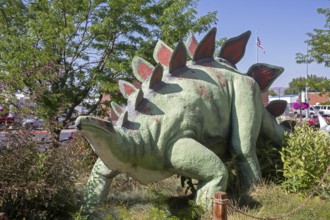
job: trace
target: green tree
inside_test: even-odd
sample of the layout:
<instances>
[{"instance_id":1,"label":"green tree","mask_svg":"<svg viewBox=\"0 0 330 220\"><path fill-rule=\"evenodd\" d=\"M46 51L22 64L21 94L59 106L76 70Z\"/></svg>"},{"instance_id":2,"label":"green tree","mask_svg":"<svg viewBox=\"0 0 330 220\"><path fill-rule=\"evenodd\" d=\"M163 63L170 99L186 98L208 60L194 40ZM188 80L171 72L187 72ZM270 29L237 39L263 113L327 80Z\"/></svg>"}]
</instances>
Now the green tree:
<instances>
[{"instance_id":1,"label":"green tree","mask_svg":"<svg viewBox=\"0 0 330 220\"><path fill-rule=\"evenodd\" d=\"M293 89L289 87L290 88L286 88L284 91L284 95L286 95L299 94L296 92L297 91Z\"/></svg>"},{"instance_id":2,"label":"green tree","mask_svg":"<svg viewBox=\"0 0 330 220\"><path fill-rule=\"evenodd\" d=\"M219 55L222 45L229 39L226 37L222 37L224 38L221 38L217 40L216 39L215 46L215 50L214 55L217 56Z\"/></svg>"},{"instance_id":3,"label":"green tree","mask_svg":"<svg viewBox=\"0 0 330 220\"><path fill-rule=\"evenodd\" d=\"M272 96L278 96L278 93L273 90L269 90L269 95Z\"/></svg>"},{"instance_id":4,"label":"green tree","mask_svg":"<svg viewBox=\"0 0 330 220\"><path fill-rule=\"evenodd\" d=\"M285 90L285 94L297 94L304 90L305 90L306 86L306 78L302 77L300 77L296 78L292 79L292 80L289 84L289 88Z\"/></svg>"},{"instance_id":5,"label":"green tree","mask_svg":"<svg viewBox=\"0 0 330 220\"><path fill-rule=\"evenodd\" d=\"M314 33L307 33L307 34L309 38L306 42L309 47L306 55L299 53L296 54L296 62L299 63L304 63L308 62L309 63L314 61L318 63L323 63L326 67L330 67L330 43L329 45L330 39L330 8L319 8L317 10L319 14L323 14L326 18L326 22L324 26L324 29L314 29Z\"/></svg>"},{"instance_id":6,"label":"green tree","mask_svg":"<svg viewBox=\"0 0 330 220\"><path fill-rule=\"evenodd\" d=\"M312 92L319 92L323 93L330 92L330 80L325 77L319 77L315 75L311 75L307 77L309 78L302 77L294 78L289 84L289 88L285 90L285 95L292 94L297 94L305 90L306 86L307 85L308 85L309 91Z\"/></svg>"},{"instance_id":7,"label":"green tree","mask_svg":"<svg viewBox=\"0 0 330 220\"><path fill-rule=\"evenodd\" d=\"M161 39L173 47L175 43L184 38L189 32L202 33L209 29L216 21L216 11L196 19L196 13L197 0L176 1L172 0L138 0L134 1L122 0L111 1L99 0L0 0L0 94L9 93L13 98L15 93L23 93L28 96L31 104L28 109L29 114L33 113L45 119L50 126L53 135L57 139L61 129L69 123L76 107L85 100L91 100L85 104L90 113L97 112L103 94L110 94L113 99L121 100L116 81L120 78L132 79L131 62L133 55L138 55L154 63L152 59L152 52L157 40ZM67 113L64 122L59 123L58 119L64 111Z\"/></svg>"}]
</instances>

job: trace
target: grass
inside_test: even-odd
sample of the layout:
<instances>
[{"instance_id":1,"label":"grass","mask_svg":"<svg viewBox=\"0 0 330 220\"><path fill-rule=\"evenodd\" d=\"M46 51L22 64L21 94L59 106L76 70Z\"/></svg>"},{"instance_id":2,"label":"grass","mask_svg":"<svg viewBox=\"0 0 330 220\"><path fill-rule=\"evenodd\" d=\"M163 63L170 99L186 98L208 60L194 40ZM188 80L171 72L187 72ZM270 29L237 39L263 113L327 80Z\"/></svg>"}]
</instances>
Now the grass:
<instances>
[{"instance_id":1,"label":"grass","mask_svg":"<svg viewBox=\"0 0 330 220\"><path fill-rule=\"evenodd\" d=\"M95 154L84 139L78 138L73 142L60 148L56 148L42 152L36 151L34 141L24 136L19 136L11 146L11 151L2 151L1 158L0 204L0 211L19 219L21 211L27 211L25 218L30 219L56 219L48 217L59 212L68 216L73 216L74 220L105 219L187 219L210 219L211 214L205 212L193 203L193 197L190 191L186 195L186 188L181 187L180 178L175 176L147 186L141 185L126 175L122 174L116 177L112 183L110 194L104 204L91 216L83 216L78 210L81 204L81 199L89 175L96 158ZM264 182L252 188L247 195L241 196L236 193L238 189L237 184L230 184L228 195L230 202L228 206L229 220L235 220L254 219L246 215L254 216L260 219L291 219L295 220L314 219L330 219L330 167L329 165L326 178L322 178L322 184L314 190L314 197L308 199L300 194L288 194L280 186L270 182ZM278 166L272 160L270 164L265 163L266 159L273 158L268 148L260 152L263 170L270 171ZM50 188L62 192L52 198L49 192L43 194L44 187L40 189L35 186L35 178L38 182L49 183ZM280 180L278 172L265 172L272 174L263 176L273 177L274 181ZM230 183L237 183L236 172L230 172ZM14 189L18 182L21 194L13 193L10 189ZM228 163L228 170L234 171L234 164ZM66 205L64 209L62 204L72 204L73 208L67 209L72 206ZM26 183L27 187L23 188L22 183ZM295 137L298 141L304 137ZM321 163L316 163L318 170ZM309 142L301 147L308 146ZM21 146L23 142L25 147ZM244 215L239 212L248 214Z\"/></svg>"},{"instance_id":2,"label":"grass","mask_svg":"<svg viewBox=\"0 0 330 220\"><path fill-rule=\"evenodd\" d=\"M93 217L93 219L132 219L136 220L153 219L210 219L212 215L207 212L203 212L200 207L193 204L191 194L185 195L185 191L180 184L180 179L174 176L154 184L147 186L141 185L124 175L122 175L114 180L110 193L106 202ZM264 219L304 220L313 219L323 220L330 219L330 198L314 197L310 199L298 194L287 194L279 185L264 182L257 185L245 196L240 196L228 194L230 200L228 207L228 220L242 220L255 219L246 215ZM241 212L247 213L247 215L239 213Z\"/></svg>"},{"instance_id":3,"label":"grass","mask_svg":"<svg viewBox=\"0 0 330 220\"><path fill-rule=\"evenodd\" d=\"M243 196L238 194L237 180L235 172L230 172L230 182L235 184L230 184L228 191L229 204L228 207L228 220L265 219L302 220L316 219L321 220L330 219L330 170L327 160L323 164L328 166L326 173L320 181L322 183L307 192L302 190L305 194L293 193L288 193L279 185L283 177L280 172L282 163L277 151L273 152L273 147L265 142L260 145L268 147L259 152L261 163L264 165L262 170L269 175L262 175L275 180L278 184L265 181L253 187L248 194ZM180 178L174 176L154 184L146 186L141 185L125 175L120 175L113 181L111 190L108 199L97 212L93 219L142 219L185 219L189 220L200 219L211 219L213 213L205 212L193 203L193 197L189 190L186 196L186 189L181 187ZM311 138L306 137L305 133L298 133L299 136L292 137L293 140L305 140L301 149L315 143L313 133ZM234 170L233 164L228 163L228 170ZM317 160L318 165L316 169L320 169L320 164ZM315 183L313 182L310 186L312 187Z\"/></svg>"},{"instance_id":4,"label":"grass","mask_svg":"<svg viewBox=\"0 0 330 220\"><path fill-rule=\"evenodd\" d=\"M254 216L261 218L270 219L280 219L301 220L316 219L323 220L330 219L330 200L320 199L320 197L305 197L299 194L289 194L284 191L281 187L272 183L267 184L263 183L254 187L249 194L249 199L245 199L245 203L248 203L248 205L235 205L237 206L248 214ZM230 206L229 210L232 212L229 216L229 220L236 220L253 219L233 210ZM252 203L255 206L251 206ZM234 200L230 200L233 202Z\"/></svg>"}]
</instances>

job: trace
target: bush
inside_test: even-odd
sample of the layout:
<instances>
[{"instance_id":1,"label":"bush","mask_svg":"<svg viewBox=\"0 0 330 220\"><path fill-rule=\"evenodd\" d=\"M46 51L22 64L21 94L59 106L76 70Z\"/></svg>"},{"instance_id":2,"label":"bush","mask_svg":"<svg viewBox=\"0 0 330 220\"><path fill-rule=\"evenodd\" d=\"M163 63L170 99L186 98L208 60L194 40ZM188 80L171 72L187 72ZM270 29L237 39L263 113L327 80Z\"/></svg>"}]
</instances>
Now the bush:
<instances>
[{"instance_id":1,"label":"bush","mask_svg":"<svg viewBox=\"0 0 330 220\"><path fill-rule=\"evenodd\" d=\"M11 219L71 219L71 213L78 212L81 202L81 198L82 194L76 184L79 176L84 173L84 167L89 174L90 170L90 166L85 164L93 163L93 157L88 150L85 149L81 139L77 138L69 143L62 143L59 148L51 148L47 150L40 150L32 137L28 134L21 133L19 136L16 132L10 139L8 144L9 148L0 150L0 211L5 213Z\"/></svg>"},{"instance_id":2,"label":"bush","mask_svg":"<svg viewBox=\"0 0 330 220\"><path fill-rule=\"evenodd\" d=\"M315 186L321 179L330 163L330 142L328 137L322 132L306 125L300 125L295 127L295 132L285 135L284 145L281 151L281 158L283 162L283 172L284 180L282 185L288 192L306 192Z\"/></svg>"},{"instance_id":3,"label":"bush","mask_svg":"<svg viewBox=\"0 0 330 220\"><path fill-rule=\"evenodd\" d=\"M268 181L271 181L275 183L278 183L283 177L279 171L283 169L283 164L281 160L280 150L281 146L277 146L268 139L263 137L260 137L257 142L257 145L256 150L258 159L260 166L262 177Z\"/></svg>"}]
</instances>

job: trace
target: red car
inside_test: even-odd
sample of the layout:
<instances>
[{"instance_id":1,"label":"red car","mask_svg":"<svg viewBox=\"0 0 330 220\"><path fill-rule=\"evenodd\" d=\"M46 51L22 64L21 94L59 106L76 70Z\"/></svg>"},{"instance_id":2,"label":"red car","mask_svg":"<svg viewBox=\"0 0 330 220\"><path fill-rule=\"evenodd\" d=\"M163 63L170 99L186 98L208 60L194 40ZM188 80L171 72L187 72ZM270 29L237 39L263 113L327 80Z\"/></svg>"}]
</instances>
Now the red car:
<instances>
[{"instance_id":1,"label":"red car","mask_svg":"<svg viewBox=\"0 0 330 220\"><path fill-rule=\"evenodd\" d=\"M10 115L12 114L8 114L4 116L2 115L0 115L0 124L10 124L14 122L15 120L14 116Z\"/></svg>"},{"instance_id":2,"label":"red car","mask_svg":"<svg viewBox=\"0 0 330 220\"><path fill-rule=\"evenodd\" d=\"M312 126L318 127L320 126L318 117L316 117L308 119L308 124ZM323 117L328 124L330 124L330 118L325 116L323 116Z\"/></svg>"}]
</instances>

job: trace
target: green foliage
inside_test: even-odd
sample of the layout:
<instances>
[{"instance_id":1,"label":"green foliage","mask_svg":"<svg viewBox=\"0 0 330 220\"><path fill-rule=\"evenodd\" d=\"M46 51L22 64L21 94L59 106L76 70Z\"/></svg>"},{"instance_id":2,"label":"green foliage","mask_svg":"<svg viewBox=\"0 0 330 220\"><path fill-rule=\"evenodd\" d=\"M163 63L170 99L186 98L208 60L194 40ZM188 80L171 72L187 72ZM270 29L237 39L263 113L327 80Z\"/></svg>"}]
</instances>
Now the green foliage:
<instances>
[{"instance_id":1,"label":"green foliage","mask_svg":"<svg viewBox=\"0 0 330 220\"><path fill-rule=\"evenodd\" d=\"M74 141L63 145L59 148L44 150L39 149L34 139L30 135L21 133L20 136L14 134L8 145L9 149L1 149L0 154L0 210L8 215L10 219L71 219L71 213L76 212L79 208L81 201L82 194L79 186L78 177L89 174L90 169L90 164L94 162L93 155L87 149L83 149L85 145L82 144L82 140L78 138Z\"/></svg>"},{"instance_id":2,"label":"green foliage","mask_svg":"<svg viewBox=\"0 0 330 220\"><path fill-rule=\"evenodd\" d=\"M305 77L300 77L296 78L292 79L292 80L289 84L289 86L291 90L294 93L292 94L297 94L301 92L302 91L304 91L306 86L307 81Z\"/></svg>"},{"instance_id":3,"label":"green foliage","mask_svg":"<svg viewBox=\"0 0 330 220\"><path fill-rule=\"evenodd\" d=\"M297 94L301 92L301 91L305 91L306 85L308 85L310 93L311 92L330 92L330 79L328 79L325 77L319 77L315 75L310 75L307 79L304 77L300 77L292 79L292 80L289 84L289 89L286 89L285 92L286 95L291 94Z\"/></svg>"},{"instance_id":4,"label":"green foliage","mask_svg":"<svg viewBox=\"0 0 330 220\"><path fill-rule=\"evenodd\" d=\"M282 185L288 192L304 192L313 188L318 182L321 179L330 163L330 150L329 152L330 142L325 134L306 125L295 126L295 133L286 134L283 148L281 151L281 156L283 163L283 172L284 180Z\"/></svg>"},{"instance_id":5,"label":"green foliage","mask_svg":"<svg viewBox=\"0 0 330 220\"><path fill-rule=\"evenodd\" d=\"M161 39L171 46L187 36L190 30L197 33L206 32L216 21L216 11L199 18L195 9L198 1L194 0L177 1L167 0L158 1L152 0L139 0L135 1L121 0L112 1L98 0L85 1L77 0L69 0L37 1L33 0L23 1L1 0L0 9L0 94L6 93L13 97L15 93L21 92L28 96L34 107L28 106L26 111L50 122L55 121L65 111L69 114L64 122L56 126L53 133L58 134L61 128L71 123L75 107L87 99L96 101L88 107L89 113L96 113L100 104L103 94L111 95L111 99L119 103L123 101L117 86L118 79L132 80L131 61L134 55L139 55L153 63L152 52L157 40ZM18 110L23 111L21 106L17 106ZM109 108L109 103L104 104Z\"/></svg>"},{"instance_id":6,"label":"green foliage","mask_svg":"<svg viewBox=\"0 0 330 220\"><path fill-rule=\"evenodd\" d=\"M221 39L216 40L215 45L215 49L214 56L218 56L220 52L222 45L229 39L225 37L223 38L219 38Z\"/></svg>"},{"instance_id":7,"label":"green foliage","mask_svg":"<svg viewBox=\"0 0 330 220\"><path fill-rule=\"evenodd\" d=\"M148 185L141 185L125 174L120 174L112 181L109 195L106 201L99 207L91 213L88 214L89 219L168 219L196 219L204 213L203 209L195 204L191 195L186 196L181 189L177 176L173 176L164 180ZM76 220L85 219L86 215L83 215L80 210L74 215Z\"/></svg>"},{"instance_id":8,"label":"green foliage","mask_svg":"<svg viewBox=\"0 0 330 220\"><path fill-rule=\"evenodd\" d=\"M286 88L284 91L284 95L288 95L297 94L296 92L295 94L295 90L289 87L290 88Z\"/></svg>"},{"instance_id":9,"label":"green foliage","mask_svg":"<svg viewBox=\"0 0 330 220\"><path fill-rule=\"evenodd\" d=\"M282 178L282 174L278 171L281 170L283 165L278 147L273 144L270 140L263 137L259 137L256 146L256 151L261 171L262 176L265 180L275 182L279 182ZM239 195L240 191L240 187L237 174L234 158L225 163L228 170L229 177L228 178L228 187L227 191L235 194Z\"/></svg>"},{"instance_id":10,"label":"green foliage","mask_svg":"<svg viewBox=\"0 0 330 220\"><path fill-rule=\"evenodd\" d=\"M321 8L317 9L318 13L325 15L326 19L325 26L324 24L324 29L314 29L314 33L307 33L307 34L309 38L306 42L311 48L308 50L307 55L305 55L301 53L297 53L296 55L296 59L297 63L309 63L313 61L317 62L318 63L323 63L326 67L330 67L330 56L329 58L330 50L330 44L329 46L330 38L330 8Z\"/></svg>"},{"instance_id":11,"label":"green foliage","mask_svg":"<svg viewBox=\"0 0 330 220\"><path fill-rule=\"evenodd\" d=\"M297 53L296 56L296 62L299 64L307 64L312 62L323 63L326 67L330 67L330 43L329 45L330 39L330 8L320 8L317 10L319 14L324 14L326 18L326 22L323 29L314 29L314 33L307 33L309 38L306 42L309 47L308 48L307 54ZM316 89L314 90L321 92L330 92L329 84L330 80L325 78L324 80L319 82L315 85L312 80L311 82L308 78L307 81L312 90ZM297 87L298 90L300 86L296 85L292 87L290 84L290 88ZM306 84L306 82L303 83Z\"/></svg>"},{"instance_id":12,"label":"green foliage","mask_svg":"<svg viewBox=\"0 0 330 220\"><path fill-rule=\"evenodd\" d=\"M330 105L330 101L326 102L320 103L320 105ZM329 119L328 120L329 122Z\"/></svg>"},{"instance_id":13,"label":"green foliage","mask_svg":"<svg viewBox=\"0 0 330 220\"><path fill-rule=\"evenodd\" d=\"M309 219L323 219L321 220L329 219L330 215L330 200L322 200L316 197L312 198L305 198L298 194L288 193L284 191L282 187L270 182L257 184L250 192L246 202L240 206L236 205L236 208L249 215L247 216L234 210L230 206L228 211L229 215L227 219L234 220L268 219L302 220ZM242 199L239 197L229 202L236 204Z\"/></svg>"},{"instance_id":14,"label":"green foliage","mask_svg":"<svg viewBox=\"0 0 330 220\"><path fill-rule=\"evenodd\" d=\"M7 116L9 112L9 106L5 104L6 105L1 105L1 101L0 103L0 107L2 107L2 111L0 113L0 117L7 117Z\"/></svg>"},{"instance_id":15,"label":"green foliage","mask_svg":"<svg viewBox=\"0 0 330 220\"><path fill-rule=\"evenodd\" d=\"M144 186L137 184L134 189L127 188L121 192L122 187L117 188L116 183L107 201L107 206L98 212L102 216L89 216L95 219L135 219L139 220L150 219L190 219L210 219L210 212L204 212L194 205L191 199L183 205L181 199L180 203L177 196L176 188L180 185L177 177L172 177L148 186ZM270 219L310 219L328 219L330 216L330 199L326 200L320 197L306 199L297 194L287 194L282 187L271 182L263 182L259 184L255 185L247 196L228 194L229 198L228 214L228 218L232 220L253 219L235 210L239 209L249 215L259 218ZM78 220L87 219L83 216L76 215ZM173 196L178 200L174 202Z\"/></svg>"},{"instance_id":16,"label":"green foliage","mask_svg":"<svg viewBox=\"0 0 330 220\"><path fill-rule=\"evenodd\" d=\"M276 92L273 90L269 90L269 95L272 96L278 96L277 92Z\"/></svg>"},{"instance_id":17,"label":"green foliage","mask_svg":"<svg viewBox=\"0 0 330 220\"><path fill-rule=\"evenodd\" d=\"M282 178L282 174L278 171L281 170L283 166L279 149L280 149L280 146L276 146L269 140L265 138L259 138L257 142L257 155L259 162L261 170L262 176L263 178L273 182L279 182Z\"/></svg>"}]
</instances>

